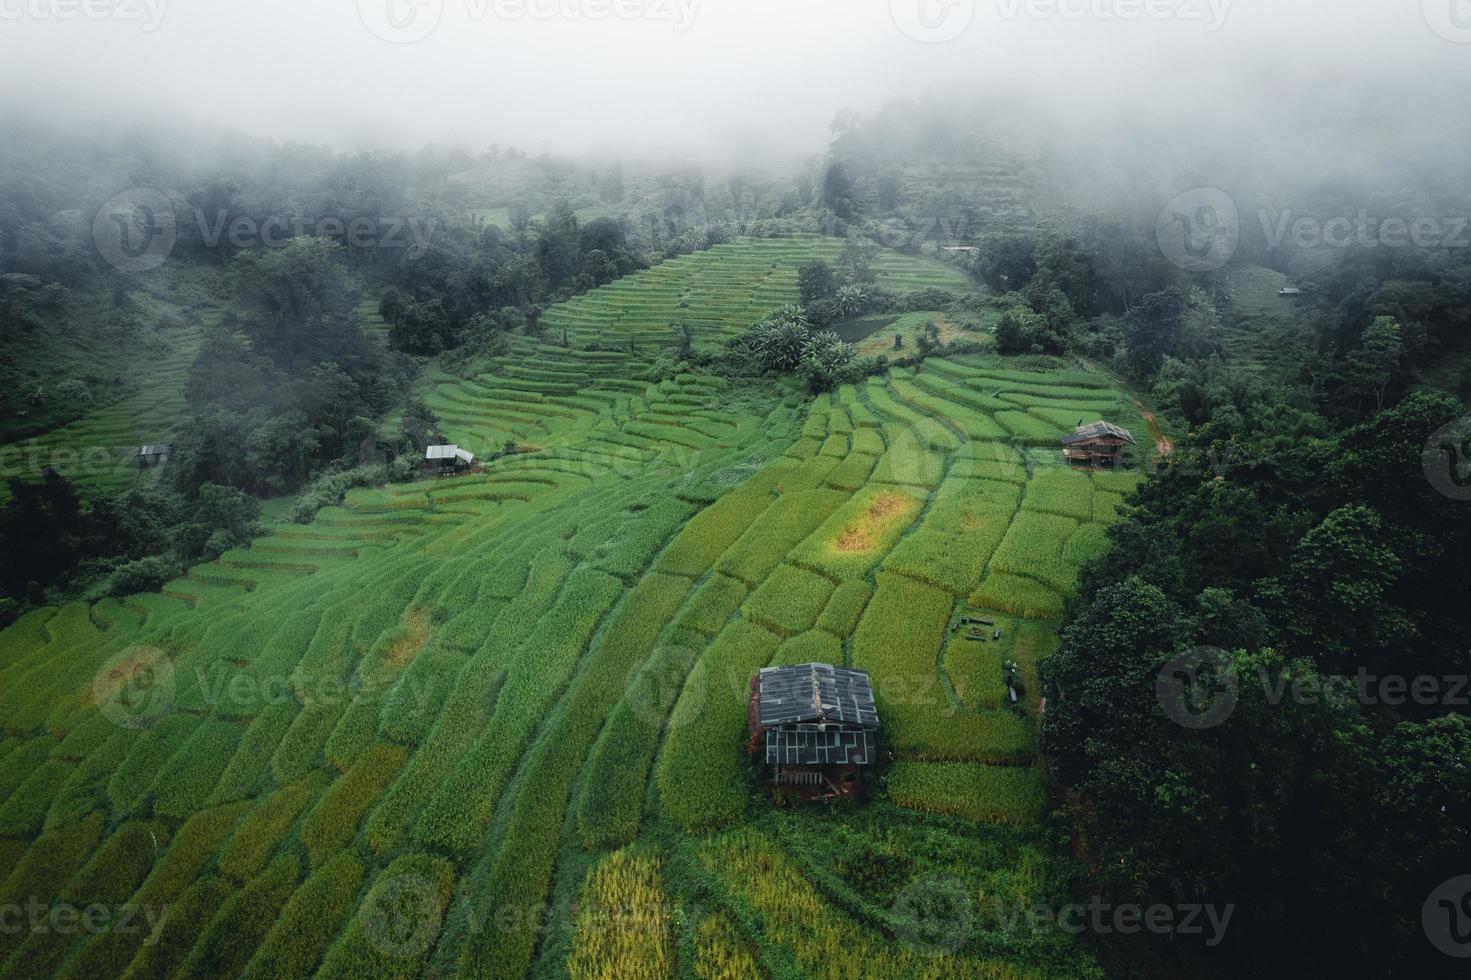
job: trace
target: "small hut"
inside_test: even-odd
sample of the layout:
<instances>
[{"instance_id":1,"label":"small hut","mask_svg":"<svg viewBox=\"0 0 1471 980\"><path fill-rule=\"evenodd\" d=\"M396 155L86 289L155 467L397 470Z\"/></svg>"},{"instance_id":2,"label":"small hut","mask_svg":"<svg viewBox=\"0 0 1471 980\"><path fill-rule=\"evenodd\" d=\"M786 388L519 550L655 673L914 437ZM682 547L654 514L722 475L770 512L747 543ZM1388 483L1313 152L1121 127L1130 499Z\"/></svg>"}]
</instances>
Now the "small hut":
<instances>
[{"instance_id":1,"label":"small hut","mask_svg":"<svg viewBox=\"0 0 1471 980\"><path fill-rule=\"evenodd\" d=\"M161 466L168 461L171 450L171 444L148 444L140 447L137 456L139 470Z\"/></svg>"},{"instance_id":2,"label":"small hut","mask_svg":"<svg viewBox=\"0 0 1471 980\"><path fill-rule=\"evenodd\" d=\"M435 475L450 475L466 471L473 466L475 455L455 445L434 445L426 448L425 461L426 472Z\"/></svg>"},{"instance_id":3,"label":"small hut","mask_svg":"<svg viewBox=\"0 0 1471 980\"><path fill-rule=\"evenodd\" d=\"M814 663L762 669L751 681L748 720L750 752L775 791L808 800L830 800L864 795L876 758L876 735L879 719L868 674L862 671Z\"/></svg>"},{"instance_id":4,"label":"small hut","mask_svg":"<svg viewBox=\"0 0 1471 980\"><path fill-rule=\"evenodd\" d=\"M1115 468L1120 464L1124 445L1137 445L1129 430L1105 421L1098 421L1087 425L1080 424L1073 433L1062 437L1064 457L1071 465L1086 465L1098 468Z\"/></svg>"},{"instance_id":5,"label":"small hut","mask_svg":"<svg viewBox=\"0 0 1471 980\"><path fill-rule=\"evenodd\" d=\"M1301 295L1301 289L1296 287L1284 287L1279 290L1279 295L1283 297L1296 297Z\"/></svg>"}]
</instances>

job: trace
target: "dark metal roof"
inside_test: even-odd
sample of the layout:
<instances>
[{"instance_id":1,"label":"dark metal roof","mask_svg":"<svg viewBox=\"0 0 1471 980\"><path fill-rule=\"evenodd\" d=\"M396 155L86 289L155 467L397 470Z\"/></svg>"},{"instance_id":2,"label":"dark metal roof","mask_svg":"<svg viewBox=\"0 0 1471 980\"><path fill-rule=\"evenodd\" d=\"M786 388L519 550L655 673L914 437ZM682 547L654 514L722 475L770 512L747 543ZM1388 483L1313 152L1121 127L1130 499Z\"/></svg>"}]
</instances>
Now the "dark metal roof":
<instances>
[{"instance_id":1,"label":"dark metal roof","mask_svg":"<svg viewBox=\"0 0 1471 980\"><path fill-rule=\"evenodd\" d=\"M765 764L770 765L818 765L873 764L876 758L875 735L873 729L852 725L816 724L796 724L769 729L765 733Z\"/></svg>"},{"instance_id":2,"label":"dark metal roof","mask_svg":"<svg viewBox=\"0 0 1471 980\"><path fill-rule=\"evenodd\" d=\"M1099 421L1088 425L1081 425L1071 434L1063 436L1061 441L1065 446L1110 436L1123 439L1131 444L1136 444L1135 440L1130 431L1122 427L1103 421Z\"/></svg>"},{"instance_id":3,"label":"dark metal roof","mask_svg":"<svg viewBox=\"0 0 1471 980\"><path fill-rule=\"evenodd\" d=\"M868 674L862 671L814 663L788 667L765 668L760 672L759 717L762 728L803 722L836 722L877 729L879 719Z\"/></svg>"}]
</instances>

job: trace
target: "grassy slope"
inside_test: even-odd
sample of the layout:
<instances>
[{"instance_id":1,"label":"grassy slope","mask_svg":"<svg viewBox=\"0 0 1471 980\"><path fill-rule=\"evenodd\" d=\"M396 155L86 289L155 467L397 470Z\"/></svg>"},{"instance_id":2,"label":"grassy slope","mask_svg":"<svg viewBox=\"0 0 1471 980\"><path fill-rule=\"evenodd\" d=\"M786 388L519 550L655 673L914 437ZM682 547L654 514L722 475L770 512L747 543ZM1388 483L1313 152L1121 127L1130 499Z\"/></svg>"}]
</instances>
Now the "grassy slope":
<instances>
[{"instance_id":1,"label":"grassy slope","mask_svg":"<svg viewBox=\"0 0 1471 980\"><path fill-rule=\"evenodd\" d=\"M1223 326L1224 344L1228 358L1254 372L1267 377L1294 370L1308 351L1308 332L1299 320L1300 300L1279 296L1279 290L1290 284L1286 276L1266 268L1249 267L1232 273L1232 309Z\"/></svg>"},{"instance_id":2,"label":"grassy slope","mask_svg":"<svg viewBox=\"0 0 1471 980\"><path fill-rule=\"evenodd\" d=\"M815 258L834 263L844 248L840 239L812 235L765 239L746 239L676 258L644 272L601 287L548 311L541 322L559 338L564 329L573 343L598 342L611 345L635 344L640 350L671 345L672 323L686 323L697 336L712 339L739 333L774 307L797 301L797 268ZM938 263L887 252L872 264L880 285L899 292L936 287L960 294L971 289L967 276L955 269Z\"/></svg>"},{"instance_id":3,"label":"grassy slope","mask_svg":"<svg viewBox=\"0 0 1471 980\"><path fill-rule=\"evenodd\" d=\"M1077 975L1082 961L1068 942L1026 942L989 928L938 966L893 940L892 913L915 875L943 868L972 893L1056 901L1058 883L1037 818L1031 700L1020 715L1002 706L1001 661L1014 658L1034 695L1033 664L1053 643L1052 617L1130 479L1062 471L1054 445L1061 415L1085 410L1133 421L1106 377L1077 369L1030 375L991 358L936 361L818 399L689 375L650 385L638 355L527 345L459 398L451 428L492 443L503 434L542 446L468 477L359 491L306 526L289 525L170 584L162 594L37 612L0 635L0 851L7 859L0 902L28 896L170 904L171 923L149 947L130 934L0 937L0 976L84 975L244 968L265 976L287 960L306 972L414 974L428 964L458 975L552 974L614 954L564 914L540 930L525 913L543 900L570 903L597 854L633 838L662 851L668 899L687 911L725 909L729 917L704 927L703 956L754 956L773 975L813 974L824 953L780 919L793 868L802 867L824 942L905 975ZM775 812L750 797L740 750L740 690L756 666L809 659L843 660L874 672L894 761L885 798L853 813ZM162 701L135 705L149 725L117 728L101 711L130 665L165 662L173 668ZM381 913L408 879L427 940L385 945ZM966 608L992 608L1002 642L970 644L947 631ZM696 917L682 915L675 939L684 970L697 957ZM130 845L146 829L158 840L156 851Z\"/></svg>"}]
</instances>

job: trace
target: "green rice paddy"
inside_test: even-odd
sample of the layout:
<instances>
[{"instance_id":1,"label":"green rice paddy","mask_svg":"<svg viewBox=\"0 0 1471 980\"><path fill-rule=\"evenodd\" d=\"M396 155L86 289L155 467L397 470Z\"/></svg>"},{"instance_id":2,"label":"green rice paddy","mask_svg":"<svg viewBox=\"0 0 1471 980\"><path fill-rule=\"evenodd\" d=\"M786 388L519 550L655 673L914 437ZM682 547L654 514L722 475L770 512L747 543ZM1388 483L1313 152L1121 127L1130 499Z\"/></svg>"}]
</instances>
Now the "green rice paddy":
<instances>
[{"instance_id":1,"label":"green rice paddy","mask_svg":"<svg viewBox=\"0 0 1471 980\"><path fill-rule=\"evenodd\" d=\"M1054 405L1084 403L1125 424L1138 424L1111 379L1090 370L1018 371L985 356L937 360L811 400L792 387L683 375L655 383L638 342L665 331L659 314L603 289L604 321L579 302L547 313L587 338L623 336L635 349L589 352L525 339L475 379L433 375L429 399L451 437L481 452L514 439L525 451L462 477L355 491L308 526L287 524L148 595L34 611L0 635L0 903L141 905L165 911L143 930L0 935L0 976L623 976L986 976L1077 976L1087 960L1068 939L1022 943L993 931L934 956L914 948L901 921L905 884L939 868L972 894L1052 902L1063 875L1050 873L1035 738L1037 660L1052 648L1060 606L1135 477L1064 470ZM858 809L777 810L755 786L745 750L746 682L761 666L835 660L872 672L891 761L876 800ZM705 330L723 334L791 297L795 262L842 247L837 242L764 240L723 247L637 276L624 289L689 299ZM917 289L931 268L892 256L876 265ZM609 931L595 912L633 902L641 926ZM1002 637L971 642L957 621L968 613L991 619ZM895 869L880 881L860 873L855 857ZM1002 673L1011 660L1022 687L1015 707Z\"/></svg>"}]
</instances>

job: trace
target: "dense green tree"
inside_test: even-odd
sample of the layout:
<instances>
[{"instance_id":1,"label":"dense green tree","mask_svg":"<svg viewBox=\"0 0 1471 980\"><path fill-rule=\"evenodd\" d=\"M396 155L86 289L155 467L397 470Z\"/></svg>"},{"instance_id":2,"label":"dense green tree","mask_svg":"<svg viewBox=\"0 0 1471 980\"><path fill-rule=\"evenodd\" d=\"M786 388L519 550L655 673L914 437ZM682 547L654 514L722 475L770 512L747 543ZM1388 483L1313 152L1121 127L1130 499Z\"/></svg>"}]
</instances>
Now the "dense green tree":
<instances>
[{"instance_id":1,"label":"dense green tree","mask_svg":"<svg viewBox=\"0 0 1471 980\"><path fill-rule=\"evenodd\" d=\"M1124 333L1127 361L1130 371L1136 378L1146 378L1157 372L1165 356L1174 352L1179 342L1183 316L1186 306L1185 295L1177 288L1172 286L1161 291L1144 296L1124 318Z\"/></svg>"}]
</instances>

